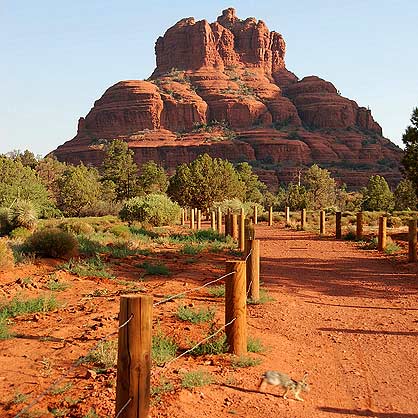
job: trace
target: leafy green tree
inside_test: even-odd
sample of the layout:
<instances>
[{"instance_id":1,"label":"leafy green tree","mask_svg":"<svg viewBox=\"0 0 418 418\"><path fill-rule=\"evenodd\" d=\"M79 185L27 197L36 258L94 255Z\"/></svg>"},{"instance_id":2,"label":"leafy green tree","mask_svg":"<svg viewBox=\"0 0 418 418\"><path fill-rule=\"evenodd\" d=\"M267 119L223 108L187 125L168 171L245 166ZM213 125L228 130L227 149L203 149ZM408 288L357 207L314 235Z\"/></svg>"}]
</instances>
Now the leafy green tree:
<instances>
[{"instance_id":1,"label":"leafy green tree","mask_svg":"<svg viewBox=\"0 0 418 418\"><path fill-rule=\"evenodd\" d=\"M395 203L395 210L417 210L417 197L416 190L414 185L411 180L406 179L402 179L399 183L394 193Z\"/></svg>"},{"instance_id":2,"label":"leafy green tree","mask_svg":"<svg viewBox=\"0 0 418 418\"><path fill-rule=\"evenodd\" d=\"M404 155L401 161L404 168L404 172L408 178L412 181L415 187L415 190L418 190L418 107L414 108L412 113L411 120L412 125L407 127L403 136L402 140L405 145Z\"/></svg>"},{"instance_id":3,"label":"leafy green tree","mask_svg":"<svg viewBox=\"0 0 418 418\"><path fill-rule=\"evenodd\" d=\"M5 156L0 156L0 207L9 207L18 199L31 201L34 205L38 213L42 213L42 209L51 205L47 190L34 170L27 166L25 166L18 160L15 161Z\"/></svg>"},{"instance_id":4,"label":"leafy green tree","mask_svg":"<svg viewBox=\"0 0 418 418\"><path fill-rule=\"evenodd\" d=\"M160 193L166 193L168 186L168 180L167 175L163 167L151 160L141 165L140 175L138 180L138 184L141 190L146 194L159 192Z\"/></svg>"},{"instance_id":5,"label":"leafy green tree","mask_svg":"<svg viewBox=\"0 0 418 418\"><path fill-rule=\"evenodd\" d=\"M285 206L288 206L292 211L304 208L308 205L306 204L307 196L306 188L297 184L289 183L286 193Z\"/></svg>"},{"instance_id":6,"label":"leafy green tree","mask_svg":"<svg viewBox=\"0 0 418 418\"><path fill-rule=\"evenodd\" d=\"M133 157L134 155L133 151L129 149L126 142L118 140L113 140L107 148L105 157L102 166L102 177L103 181L112 181L115 186L116 199L120 201L133 197L137 194L138 190L137 184L138 180L138 167L134 161Z\"/></svg>"},{"instance_id":7,"label":"leafy green tree","mask_svg":"<svg viewBox=\"0 0 418 418\"><path fill-rule=\"evenodd\" d=\"M36 167L36 171L40 179L47 189L51 197L56 203L59 192L57 182L67 168L66 164L59 161L53 156L47 156L39 161Z\"/></svg>"},{"instance_id":8,"label":"leafy green tree","mask_svg":"<svg viewBox=\"0 0 418 418\"><path fill-rule=\"evenodd\" d=\"M239 163L236 167L237 172L240 180L244 183L245 187L245 194L244 201L248 201L252 202L261 203L263 200L263 194L267 191L267 187L264 183L260 181L257 175L253 173L252 168L247 162L242 162L244 163Z\"/></svg>"},{"instance_id":9,"label":"leafy green tree","mask_svg":"<svg viewBox=\"0 0 418 418\"><path fill-rule=\"evenodd\" d=\"M101 191L98 173L96 169L86 167L82 164L75 166L69 166L63 174L58 180L59 193L57 201L60 209L66 216L78 216L84 207L91 205L99 199Z\"/></svg>"},{"instance_id":10,"label":"leafy green tree","mask_svg":"<svg viewBox=\"0 0 418 418\"><path fill-rule=\"evenodd\" d=\"M23 152L19 150L14 150L7 154L7 156L8 156L15 161L19 161L21 162L23 166L32 168L32 169L36 168L38 161L38 160L32 152L28 150L23 151Z\"/></svg>"},{"instance_id":11,"label":"leafy green tree","mask_svg":"<svg viewBox=\"0 0 418 418\"><path fill-rule=\"evenodd\" d=\"M321 169L318 165L314 164L306 171L303 177L303 182L306 188L307 194L306 202L308 207L314 209L323 209L334 205L336 198L336 184L334 179L330 177L330 172L325 169Z\"/></svg>"},{"instance_id":12,"label":"leafy green tree","mask_svg":"<svg viewBox=\"0 0 418 418\"><path fill-rule=\"evenodd\" d=\"M206 154L202 154L191 163L178 166L175 174L171 177L168 190L168 194L182 206L195 207L204 210L213 206L213 202L220 202L226 199L232 199L236 197L243 201L245 194L245 184L240 180L239 176L231 163L226 160L218 158L212 158Z\"/></svg>"},{"instance_id":13,"label":"leafy green tree","mask_svg":"<svg viewBox=\"0 0 418 418\"><path fill-rule=\"evenodd\" d=\"M370 211L391 211L394 206L394 197L384 177L377 175L370 177L367 187L363 192L363 196L362 209Z\"/></svg>"}]
</instances>

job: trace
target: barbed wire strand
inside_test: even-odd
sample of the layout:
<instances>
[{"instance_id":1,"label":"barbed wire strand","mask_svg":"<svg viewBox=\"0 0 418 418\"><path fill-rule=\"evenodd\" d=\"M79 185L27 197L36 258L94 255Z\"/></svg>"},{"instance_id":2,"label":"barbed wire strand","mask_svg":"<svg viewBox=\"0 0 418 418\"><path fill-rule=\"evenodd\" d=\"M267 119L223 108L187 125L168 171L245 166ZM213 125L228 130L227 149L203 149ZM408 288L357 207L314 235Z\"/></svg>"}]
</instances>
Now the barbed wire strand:
<instances>
[{"instance_id":1,"label":"barbed wire strand","mask_svg":"<svg viewBox=\"0 0 418 418\"><path fill-rule=\"evenodd\" d=\"M119 325L117 331L113 331L100 339L92 348L88 350L86 355L82 357L75 361L71 367L62 375L58 378L46 389L42 392L28 405L21 410L14 418L19 418L29 410L36 404L45 396L55 387L63 381L68 378L68 375L80 365L85 358L99 346L103 341L105 341L112 336L118 333L120 329L127 325L133 318L133 313L123 324Z\"/></svg>"},{"instance_id":2,"label":"barbed wire strand","mask_svg":"<svg viewBox=\"0 0 418 418\"><path fill-rule=\"evenodd\" d=\"M115 418L119 418L119 417L121 414L126 408L132 400L134 398L130 397L128 400L123 406L120 410L116 415Z\"/></svg>"},{"instance_id":3,"label":"barbed wire strand","mask_svg":"<svg viewBox=\"0 0 418 418\"><path fill-rule=\"evenodd\" d=\"M244 261L247 262L248 258L250 257L252 253L252 248L247 255Z\"/></svg>"},{"instance_id":4,"label":"barbed wire strand","mask_svg":"<svg viewBox=\"0 0 418 418\"><path fill-rule=\"evenodd\" d=\"M237 318L235 317L230 321L226 324L220 328L214 333L206 337L194 346L168 362L163 365L163 368L167 367L170 364L189 353L202 344L206 341L212 338L218 334L224 329L235 321Z\"/></svg>"},{"instance_id":5,"label":"barbed wire strand","mask_svg":"<svg viewBox=\"0 0 418 418\"><path fill-rule=\"evenodd\" d=\"M163 303L165 303L180 296L199 290L206 287L211 284L215 283L223 279L228 276L236 273L236 271L231 271L233 272L228 273L201 286L191 289L188 290L181 293L176 294L169 297L153 304L153 307L157 306Z\"/></svg>"}]
</instances>

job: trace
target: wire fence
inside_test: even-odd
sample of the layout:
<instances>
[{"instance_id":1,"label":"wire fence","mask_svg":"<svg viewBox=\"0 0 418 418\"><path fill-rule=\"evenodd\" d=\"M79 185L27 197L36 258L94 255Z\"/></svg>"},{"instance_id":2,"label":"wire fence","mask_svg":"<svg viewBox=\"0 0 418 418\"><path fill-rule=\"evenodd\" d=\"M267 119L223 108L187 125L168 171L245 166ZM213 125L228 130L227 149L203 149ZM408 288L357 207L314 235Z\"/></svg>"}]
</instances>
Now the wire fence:
<instances>
[{"instance_id":1,"label":"wire fence","mask_svg":"<svg viewBox=\"0 0 418 418\"><path fill-rule=\"evenodd\" d=\"M18 418L21 417L40 401L51 391L62 382L68 378L69 374L73 371L84 362L87 357L98 348L100 344L107 340L111 337L117 334L121 328L125 327L132 319L134 315L131 315L123 324L119 325L116 331L113 331L100 339L96 343L86 354L85 356L81 357L76 361L73 364L69 369L58 378L50 384L50 386L42 392L28 405L21 410L14 418Z\"/></svg>"}]
</instances>

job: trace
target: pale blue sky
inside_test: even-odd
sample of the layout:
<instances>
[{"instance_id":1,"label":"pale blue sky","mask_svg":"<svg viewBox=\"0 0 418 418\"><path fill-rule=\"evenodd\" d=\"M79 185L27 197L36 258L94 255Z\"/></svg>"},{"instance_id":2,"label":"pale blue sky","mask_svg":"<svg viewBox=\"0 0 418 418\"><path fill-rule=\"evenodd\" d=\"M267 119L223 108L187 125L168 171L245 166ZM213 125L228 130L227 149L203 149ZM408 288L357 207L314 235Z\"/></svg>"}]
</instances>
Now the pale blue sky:
<instances>
[{"instance_id":1,"label":"pale blue sky","mask_svg":"<svg viewBox=\"0 0 418 418\"><path fill-rule=\"evenodd\" d=\"M148 78L155 66L154 41L180 19L189 16L214 21L223 8L235 7L240 18L252 16L264 20L270 29L282 33L287 43L286 66L301 78L308 75L317 75L334 83L343 95L357 101L359 105L370 107L375 118L382 126L384 135L400 145L402 133L408 124L413 107L418 106L418 1L406 0L294 1L255 0L235 1L214 0L205 2L182 0L173 1L151 0L74 0L68 1L46 0L0 0L0 153L16 149L30 149L36 154L46 154L65 141L75 136L78 118L85 115L107 88L120 80Z\"/></svg>"}]
</instances>

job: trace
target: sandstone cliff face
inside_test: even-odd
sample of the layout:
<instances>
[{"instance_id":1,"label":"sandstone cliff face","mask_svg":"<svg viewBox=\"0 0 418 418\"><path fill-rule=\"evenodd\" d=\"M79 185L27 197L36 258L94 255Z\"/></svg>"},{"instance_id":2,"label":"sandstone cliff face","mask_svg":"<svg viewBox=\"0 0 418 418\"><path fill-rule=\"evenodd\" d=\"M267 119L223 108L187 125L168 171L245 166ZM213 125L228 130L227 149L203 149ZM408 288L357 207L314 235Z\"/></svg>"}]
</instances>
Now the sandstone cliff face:
<instances>
[{"instance_id":1,"label":"sandstone cliff face","mask_svg":"<svg viewBox=\"0 0 418 418\"><path fill-rule=\"evenodd\" d=\"M203 152L234 161L251 161L270 182L273 175L277 174L278 181L292 180L292 172L315 162L327 167L351 186L360 186L371 174L378 173L395 182L400 176L397 166L402 152L382 135L381 127L374 120L369 109L358 106L356 102L341 96L333 84L313 75L300 80L285 67L286 46L282 35L268 29L263 21L252 18L242 20L237 17L234 8L223 10L216 22L196 21L192 18L182 19L157 40L155 48L157 67L148 81L133 80L120 82L106 90L85 118L80 119L76 137L60 146L54 153L60 160L76 163L101 164L105 144L113 139L125 139L134 151L136 160L140 164L150 159L160 162L172 171L179 163L191 161ZM358 170L365 175L345 175Z\"/></svg>"}]
</instances>

